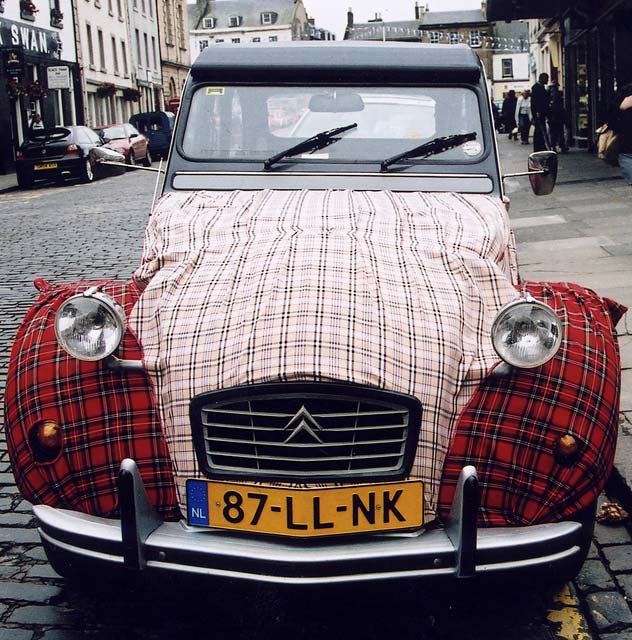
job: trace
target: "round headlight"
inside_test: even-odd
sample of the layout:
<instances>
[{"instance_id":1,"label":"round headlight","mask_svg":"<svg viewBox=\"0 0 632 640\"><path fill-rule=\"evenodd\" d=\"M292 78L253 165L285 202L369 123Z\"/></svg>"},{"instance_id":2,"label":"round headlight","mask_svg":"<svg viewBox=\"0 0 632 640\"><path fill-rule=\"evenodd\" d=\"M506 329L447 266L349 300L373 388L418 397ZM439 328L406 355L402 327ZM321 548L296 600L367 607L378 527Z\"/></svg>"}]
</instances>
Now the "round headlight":
<instances>
[{"instance_id":1,"label":"round headlight","mask_svg":"<svg viewBox=\"0 0 632 640\"><path fill-rule=\"evenodd\" d=\"M123 336L125 324L125 315L123 310L112 298L98 291L89 290L84 293L73 296L64 302L57 312L55 319L55 330L57 338L62 348L72 356L80 360L89 361L95 361L108 357L118 348Z\"/></svg>"},{"instance_id":2,"label":"round headlight","mask_svg":"<svg viewBox=\"0 0 632 640\"><path fill-rule=\"evenodd\" d=\"M492 326L492 337L493 345L497 353L506 363L519 368L532 368L537 367L547 362L554 357L560 347L562 336L562 325L558 315L548 306L530 297L512 302L501 309Z\"/></svg>"}]
</instances>

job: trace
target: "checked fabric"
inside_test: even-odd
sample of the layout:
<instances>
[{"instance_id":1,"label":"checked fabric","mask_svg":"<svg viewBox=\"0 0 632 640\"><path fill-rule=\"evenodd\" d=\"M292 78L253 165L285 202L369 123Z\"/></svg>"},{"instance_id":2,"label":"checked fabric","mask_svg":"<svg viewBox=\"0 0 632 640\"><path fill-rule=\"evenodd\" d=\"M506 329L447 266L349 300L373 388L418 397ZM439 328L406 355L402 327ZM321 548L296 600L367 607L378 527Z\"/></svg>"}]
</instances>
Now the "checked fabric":
<instances>
[{"instance_id":1,"label":"checked fabric","mask_svg":"<svg viewBox=\"0 0 632 640\"><path fill-rule=\"evenodd\" d=\"M165 194L151 215L146 233L143 259L133 278L143 292L129 320L143 347L145 366L155 385L163 428L172 460L181 502L185 501L184 480L199 476L191 435L188 406L193 395L239 385L292 380L353 382L418 396L423 406L422 426L412 476L425 481L426 519L435 517L442 470L457 417L497 359L491 344L490 327L499 307L516 297L513 243L505 208L497 197L478 195L310 190L268 191L180 192Z\"/></svg>"}]
</instances>

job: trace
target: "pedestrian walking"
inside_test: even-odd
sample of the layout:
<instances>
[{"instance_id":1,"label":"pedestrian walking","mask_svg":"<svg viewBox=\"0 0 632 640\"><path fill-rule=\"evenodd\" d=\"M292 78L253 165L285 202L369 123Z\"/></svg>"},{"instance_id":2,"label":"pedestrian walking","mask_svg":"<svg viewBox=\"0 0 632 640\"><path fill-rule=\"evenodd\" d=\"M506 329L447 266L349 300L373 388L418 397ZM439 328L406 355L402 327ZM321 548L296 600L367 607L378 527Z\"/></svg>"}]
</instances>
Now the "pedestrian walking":
<instances>
[{"instance_id":1,"label":"pedestrian walking","mask_svg":"<svg viewBox=\"0 0 632 640\"><path fill-rule=\"evenodd\" d=\"M632 185L632 83L622 87L616 94L608 125L618 137L619 153L618 157L623 177L628 184Z\"/></svg>"},{"instance_id":2,"label":"pedestrian walking","mask_svg":"<svg viewBox=\"0 0 632 640\"><path fill-rule=\"evenodd\" d=\"M534 151L541 151L549 149L550 145L548 141L547 124L547 118L549 114L549 94L546 88L549 78L548 74L541 73L537 81L533 86L531 90L531 113L535 129L533 140L533 147Z\"/></svg>"},{"instance_id":3,"label":"pedestrian walking","mask_svg":"<svg viewBox=\"0 0 632 640\"><path fill-rule=\"evenodd\" d=\"M551 149L555 151L559 150L565 154L568 150L565 135L566 112L564 104L563 94L559 89L559 85L555 83L549 89L549 96L550 96L548 120Z\"/></svg>"},{"instance_id":4,"label":"pedestrian walking","mask_svg":"<svg viewBox=\"0 0 632 640\"><path fill-rule=\"evenodd\" d=\"M515 118L518 124L521 139L521 143L525 145L529 143L529 135L531 124L531 108L530 91L526 88L517 100L515 114Z\"/></svg>"},{"instance_id":5,"label":"pedestrian walking","mask_svg":"<svg viewBox=\"0 0 632 640\"><path fill-rule=\"evenodd\" d=\"M509 140L513 139L517 140L517 133L513 133L517 125L515 115L517 100L517 98L514 90L510 90L505 98L504 98L501 111L505 125L505 132L509 132Z\"/></svg>"}]
</instances>

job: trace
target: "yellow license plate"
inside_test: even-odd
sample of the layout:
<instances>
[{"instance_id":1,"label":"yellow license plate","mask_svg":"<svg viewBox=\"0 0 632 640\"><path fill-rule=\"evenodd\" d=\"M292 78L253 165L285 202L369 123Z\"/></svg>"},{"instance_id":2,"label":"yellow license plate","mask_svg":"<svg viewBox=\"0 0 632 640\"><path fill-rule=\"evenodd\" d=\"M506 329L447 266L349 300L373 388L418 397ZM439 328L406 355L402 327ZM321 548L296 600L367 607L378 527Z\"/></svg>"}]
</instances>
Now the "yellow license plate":
<instances>
[{"instance_id":1,"label":"yellow license plate","mask_svg":"<svg viewBox=\"0 0 632 640\"><path fill-rule=\"evenodd\" d=\"M53 162L54 163L48 163L38 164L34 166L34 170L54 169L58 167L58 164Z\"/></svg>"},{"instance_id":2,"label":"yellow license plate","mask_svg":"<svg viewBox=\"0 0 632 640\"><path fill-rule=\"evenodd\" d=\"M309 489L297 489L201 480L187 480L187 517L189 525L298 537L313 537L377 531L388 531L419 528L423 523L423 487L420 481Z\"/></svg>"}]
</instances>

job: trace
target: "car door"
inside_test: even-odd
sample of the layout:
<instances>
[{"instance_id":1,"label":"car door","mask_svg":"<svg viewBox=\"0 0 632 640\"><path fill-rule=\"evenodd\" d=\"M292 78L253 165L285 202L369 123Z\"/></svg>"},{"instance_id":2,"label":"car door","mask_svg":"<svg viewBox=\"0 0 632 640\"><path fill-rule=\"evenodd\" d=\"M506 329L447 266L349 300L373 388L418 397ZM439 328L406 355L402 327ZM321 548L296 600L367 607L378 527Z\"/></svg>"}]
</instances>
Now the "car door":
<instances>
[{"instance_id":1,"label":"car door","mask_svg":"<svg viewBox=\"0 0 632 640\"><path fill-rule=\"evenodd\" d=\"M134 151L135 158L145 158L147 151L147 142L144 136L141 135L136 128L131 125L126 125L126 129L128 133L130 139L130 143Z\"/></svg>"}]
</instances>

